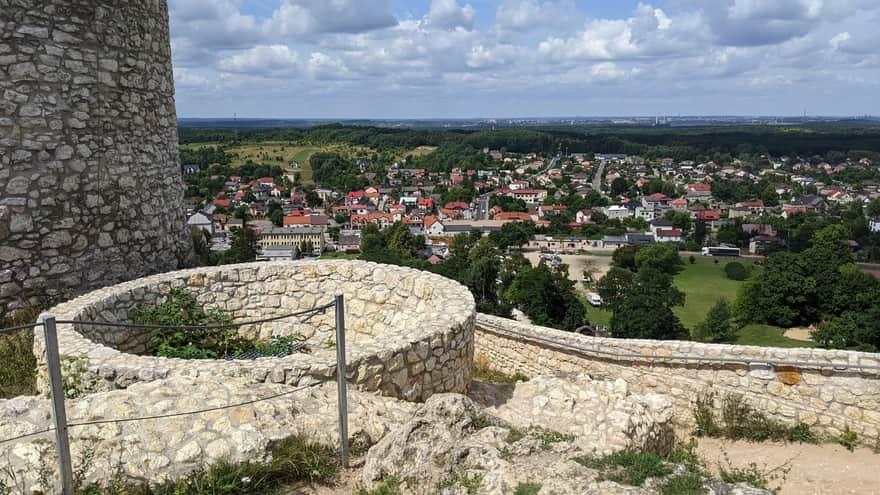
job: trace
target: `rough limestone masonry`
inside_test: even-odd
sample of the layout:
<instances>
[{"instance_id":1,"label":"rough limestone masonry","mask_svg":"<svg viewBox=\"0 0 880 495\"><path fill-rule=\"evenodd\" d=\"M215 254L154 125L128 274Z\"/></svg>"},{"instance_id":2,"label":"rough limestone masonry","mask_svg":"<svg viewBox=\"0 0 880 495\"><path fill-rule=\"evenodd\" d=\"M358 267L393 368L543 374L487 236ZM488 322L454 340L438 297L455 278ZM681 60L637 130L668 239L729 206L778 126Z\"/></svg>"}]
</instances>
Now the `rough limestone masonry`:
<instances>
[{"instance_id":1,"label":"rough limestone masonry","mask_svg":"<svg viewBox=\"0 0 880 495\"><path fill-rule=\"evenodd\" d=\"M103 286L177 268L189 248L181 204L183 193L179 156L166 0L119 1L101 0L0 0L0 313L48 298L66 298Z\"/></svg>"}]
</instances>

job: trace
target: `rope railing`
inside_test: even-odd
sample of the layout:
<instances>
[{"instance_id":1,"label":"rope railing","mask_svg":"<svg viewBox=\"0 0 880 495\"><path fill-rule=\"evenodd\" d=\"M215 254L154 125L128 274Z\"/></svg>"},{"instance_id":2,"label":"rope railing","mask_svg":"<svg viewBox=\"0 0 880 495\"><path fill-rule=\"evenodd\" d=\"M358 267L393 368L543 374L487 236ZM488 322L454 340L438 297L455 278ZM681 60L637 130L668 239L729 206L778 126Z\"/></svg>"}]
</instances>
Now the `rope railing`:
<instances>
[{"instance_id":1,"label":"rope railing","mask_svg":"<svg viewBox=\"0 0 880 495\"><path fill-rule=\"evenodd\" d=\"M235 328L246 326L268 323L294 317L307 315L312 316L319 313L326 313L327 310L335 306L335 302L315 307L303 311L256 320L241 322L233 322L225 324L195 325L164 325L108 322L87 321L79 320L57 320L56 324L66 324L109 327L114 328L151 329L192 330L213 330Z\"/></svg>"},{"instance_id":2,"label":"rope railing","mask_svg":"<svg viewBox=\"0 0 880 495\"><path fill-rule=\"evenodd\" d=\"M188 416L252 405L276 399L322 384L330 380L322 380L269 396L225 405L194 410L138 417L105 419L68 423L66 416L63 379L61 372L61 359L59 351L57 325L61 324L133 329L212 330L235 328L273 322L289 318L304 316L306 321L318 314L325 314L328 309L335 308L337 368L336 380L337 384L340 442L340 456L343 467L348 467L348 421L345 372L346 368L344 312L344 296L338 293L332 302L301 311L265 318L236 323L201 325L160 325L72 320L58 320L52 315L46 315L42 321L29 324L0 329L0 335L30 328L42 327L45 340L46 362L47 362L53 425L45 429L0 440L0 446L32 437L54 432L61 482L61 494L74 495L74 475L68 433L69 428L115 423L125 423Z\"/></svg>"},{"instance_id":3,"label":"rope railing","mask_svg":"<svg viewBox=\"0 0 880 495\"><path fill-rule=\"evenodd\" d=\"M288 396L300 391L322 385L331 380L322 380L310 384L299 386L293 389L269 396L236 403L190 411L163 414L128 418L117 418L79 422L67 423L68 428L89 426L107 424L115 424L189 416L248 406L277 399L283 397ZM49 428L34 432L21 435L6 439L0 440L0 445L15 442L30 437L41 435L55 431L54 427Z\"/></svg>"},{"instance_id":4,"label":"rope railing","mask_svg":"<svg viewBox=\"0 0 880 495\"><path fill-rule=\"evenodd\" d=\"M0 335L16 332L25 329L31 329L44 326L42 322L34 322L36 323L25 324L4 328L0 329Z\"/></svg>"},{"instance_id":5,"label":"rope railing","mask_svg":"<svg viewBox=\"0 0 880 495\"><path fill-rule=\"evenodd\" d=\"M760 364L777 367L782 366L789 366L801 368L810 368L825 369L829 368L872 371L880 371L880 365L868 365L828 362L823 363L817 362L765 359L725 358L706 356L672 355L662 355L631 353L611 351L577 345L510 329L495 324L480 321L476 325L496 333L515 335L524 339L545 343L551 346L581 353L595 355L624 360L645 360L653 362L662 361L697 362L705 362L723 364L734 364L753 365Z\"/></svg>"}]
</instances>

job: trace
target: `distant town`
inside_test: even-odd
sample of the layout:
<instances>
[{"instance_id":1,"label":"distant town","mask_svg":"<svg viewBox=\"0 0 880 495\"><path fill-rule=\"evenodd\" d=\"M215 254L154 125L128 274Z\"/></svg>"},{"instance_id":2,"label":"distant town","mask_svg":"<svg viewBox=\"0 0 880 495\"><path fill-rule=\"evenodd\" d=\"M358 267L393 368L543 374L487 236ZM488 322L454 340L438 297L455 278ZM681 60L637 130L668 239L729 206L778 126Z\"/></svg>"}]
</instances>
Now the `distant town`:
<instances>
[{"instance_id":1,"label":"distant town","mask_svg":"<svg viewBox=\"0 0 880 495\"><path fill-rule=\"evenodd\" d=\"M625 154L593 154L543 155L537 152L511 153L497 149L483 148L496 167L486 170L453 167L448 173L409 167L405 159L393 163L384 174L367 172L374 166L367 158L352 161L369 185L351 190L296 187L296 177L304 165L295 161L286 162L282 175L249 179L234 175L225 178L222 189L210 198L192 196L185 199L189 225L208 234L212 251L229 249L232 230L248 226L255 230L263 259L272 259L320 255L325 252L357 253L360 249L360 230L369 223L383 229L402 221L413 234L426 237L424 257L432 263L442 263L448 252L447 238L476 230L483 234L499 231L506 223L528 223L553 233L535 233L526 246L544 251L571 252L614 249L629 244L682 243L687 250L698 251L709 245L737 247L745 254L762 255L788 246L775 225L799 213L823 216L844 206L867 205L880 197L880 181L848 181L851 175L878 169L870 158L844 159L831 164L823 159L793 156L763 157L760 164L733 158L729 163L679 161L667 157L653 162ZM200 175L201 165L184 163L183 170L189 181ZM880 232L880 216L872 216L866 227L872 233ZM734 188L731 184L767 184L760 188ZM864 252L865 246L852 239L853 252ZM463 200L445 201L458 190Z\"/></svg>"}]
</instances>

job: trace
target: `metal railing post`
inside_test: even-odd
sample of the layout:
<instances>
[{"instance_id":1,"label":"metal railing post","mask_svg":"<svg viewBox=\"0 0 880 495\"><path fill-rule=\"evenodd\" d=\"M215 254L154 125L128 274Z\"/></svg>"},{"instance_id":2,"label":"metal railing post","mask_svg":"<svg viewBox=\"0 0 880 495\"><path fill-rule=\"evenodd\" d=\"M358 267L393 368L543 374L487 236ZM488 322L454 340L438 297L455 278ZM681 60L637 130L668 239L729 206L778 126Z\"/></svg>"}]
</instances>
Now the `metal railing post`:
<instances>
[{"instance_id":1,"label":"metal railing post","mask_svg":"<svg viewBox=\"0 0 880 495\"><path fill-rule=\"evenodd\" d=\"M346 373L345 336L344 307L344 296L340 294L335 295L336 319L336 334L337 368L338 408L339 422L340 448L341 463L343 468L348 468L348 421L347 406Z\"/></svg>"},{"instance_id":2,"label":"metal railing post","mask_svg":"<svg viewBox=\"0 0 880 495\"><path fill-rule=\"evenodd\" d=\"M55 430L56 444L61 480L61 494L66 495L74 495L74 482L65 405L65 397L61 371L61 366L56 325L56 317L49 316L44 319L44 332L52 408L52 414Z\"/></svg>"}]
</instances>

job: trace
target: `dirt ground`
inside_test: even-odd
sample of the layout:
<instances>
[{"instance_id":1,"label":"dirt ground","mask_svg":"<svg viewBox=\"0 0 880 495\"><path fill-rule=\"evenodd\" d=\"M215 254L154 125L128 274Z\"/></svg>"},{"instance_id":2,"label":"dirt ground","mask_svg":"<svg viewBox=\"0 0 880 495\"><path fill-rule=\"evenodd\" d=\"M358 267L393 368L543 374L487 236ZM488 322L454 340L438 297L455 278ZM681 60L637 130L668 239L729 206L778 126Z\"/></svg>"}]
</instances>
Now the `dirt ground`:
<instances>
[{"instance_id":1,"label":"dirt ground","mask_svg":"<svg viewBox=\"0 0 880 495\"><path fill-rule=\"evenodd\" d=\"M785 330L784 335L785 337L797 340L808 341L812 341L810 334L810 329L803 327L796 327Z\"/></svg>"},{"instance_id":2,"label":"dirt ground","mask_svg":"<svg viewBox=\"0 0 880 495\"><path fill-rule=\"evenodd\" d=\"M718 462L724 463L725 452L731 465L737 467L746 467L753 462L761 469L770 470L788 464L790 470L784 478L771 482L770 487L781 487L781 495L843 495L847 494L870 495L880 495L880 455L869 449L863 448L850 452L843 447L835 444L822 444L818 445L796 444L734 442L714 439L700 439L697 451L716 474Z\"/></svg>"},{"instance_id":3,"label":"dirt ground","mask_svg":"<svg viewBox=\"0 0 880 495\"><path fill-rule=\"evenodd\" d=\"M569 275L570 279L579 283L583 281L583 270L589 263L595 268L594 279L602 278L610 269L612 260L611 256L583 255L559 255L563 263L569 265ZM525 253L526 258L536 267L540 260L541 253L535 251Z\"/></svg>"}]
</instances>

